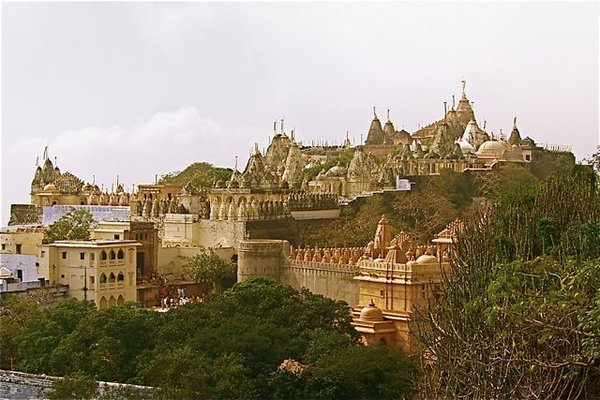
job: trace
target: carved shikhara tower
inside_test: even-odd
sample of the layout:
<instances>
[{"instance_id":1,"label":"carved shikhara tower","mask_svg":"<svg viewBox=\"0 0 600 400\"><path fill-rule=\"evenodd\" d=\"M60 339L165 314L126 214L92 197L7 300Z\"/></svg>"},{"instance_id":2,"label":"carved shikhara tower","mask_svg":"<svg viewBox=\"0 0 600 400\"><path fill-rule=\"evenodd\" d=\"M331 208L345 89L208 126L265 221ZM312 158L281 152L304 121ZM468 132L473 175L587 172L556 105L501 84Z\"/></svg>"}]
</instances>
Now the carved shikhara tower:
<instances>
[{"instance_id":1,"label":"carved shikhara tower","mask_svg":"<svg viewBox=\"0 0 600 400\"><path fill-rule=\"evenodd\" d=\"M433 240L434 245L424 246L415 246L409 236L403 232L388 240L383 239L391 236L387 219L382 215L374 240L367 247L372 249L372 257L360 261L358 273L354 278L358 283L358 306L354 308L354 318L353 325L362 335L364 342L369 345L383 342L391 348L413 354L418 348L418 341L411 325L417 309L426 309L435 299L444 272L448 270L448 253L453 237L460 226L459 222L453 222Z\"/></svg>"}]
</instances>

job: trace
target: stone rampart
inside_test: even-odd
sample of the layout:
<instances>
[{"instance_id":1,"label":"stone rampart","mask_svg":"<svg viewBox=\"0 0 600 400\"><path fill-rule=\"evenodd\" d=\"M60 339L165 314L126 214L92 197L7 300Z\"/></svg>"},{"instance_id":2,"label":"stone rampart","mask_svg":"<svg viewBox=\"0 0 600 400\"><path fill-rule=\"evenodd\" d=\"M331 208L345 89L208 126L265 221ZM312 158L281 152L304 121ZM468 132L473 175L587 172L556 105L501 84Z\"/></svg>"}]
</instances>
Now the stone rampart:
<instances>
[{"instance_id":1,"label":"stone rampart","mask_svg":"<svg viewBox=\"0 0 600 400\"><path fill-rule=\"evenodd\" d=\"M240 242L238 250L238 282L242 282L252 276L264 276L280 282L280 275L281 267L287 258L289 253L289 242L281 240L259 239L254 239L250 240L245 240Z\"/></svg>"},{"instance_id":2,"label":"stone rampart","mask_svg":"<svg viewBox=\"0 0 600 400\"><path fill-rule=\"evenodd\" d=\"M8 225L18 225L41 224L42 222L42 208L32 204L12 204L10 211L10 219Z\"/></svg>"},{"instance_id":3,"label":"stone rampart","mask_svg":"<svg viewBox=\"0 0 600 400\"><path fill-rule=\"evenodd\" d=\"M44 398L46 393L52 389L53 382L62 378L51 376L31 374L13 371L0 370L0 400L40 399ZM153 388L145 386L123 384L112 382L106 382L98 381L98 388L100 393L121 387L128 387L141 390L146 390L151 391ZM153 398L150 394L147 398Z\"/></svg>"},{"instance_id":4,"label":"stone rampart","mask_svg":"<svg viewBox=\"0 0 600 400\"><path fill-rule=\"evenodd\" d=\"M290 246L288 242L283 240L249 239L240 242L238 250L238 282L243 281L253 276L265 276L285 285L289 285L298 290L306 288L312 292L337 300L343 300L353 307L358 301L358 282L352 278L358 273L358 266L345 263L329 263L313 261L295 260L290 260Z\"/></svg>"},{"instance_id":5,"label":"stone rampart","mask_svg":"<svg viewBox=\"0 0 600 400\"><path fill-rule=\"evenodd\" d=\"M351 306L358 304L358 282L352 278L358 273L358 265L323 263L324 262L290 260L286 259L284 264L281 269L280 282L291 286L297 289L306 288L312 292L318 294L337 300L342 300L347 302Z\"/></svg>"}]
</instances>

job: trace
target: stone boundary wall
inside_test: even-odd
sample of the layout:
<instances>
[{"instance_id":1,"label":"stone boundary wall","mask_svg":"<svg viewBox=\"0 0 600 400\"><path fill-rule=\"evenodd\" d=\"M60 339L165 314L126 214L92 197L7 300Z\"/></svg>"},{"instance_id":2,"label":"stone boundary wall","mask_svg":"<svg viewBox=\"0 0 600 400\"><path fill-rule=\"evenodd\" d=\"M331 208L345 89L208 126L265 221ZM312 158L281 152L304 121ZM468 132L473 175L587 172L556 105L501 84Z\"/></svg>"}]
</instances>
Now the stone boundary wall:
<instances>
[{"instance_id":1,"label":"stone boundary wall","mask_svg":"<svg viewBox=\"0 0 600 400\"><path fill-rule=\"evenodd\" d=\"M354 278L358 273L359 269L357 265L327 263L312 261L289 260L289 244L286 240L250 239L241 241L238 250L238 282L242 282L252 276L262 276L270 278L282 284L290 286L298 290L305 288L316 294L320 294L333 299L346 301L350 306L358 305L358 283Z\"/></svg>"},{"instance_id":2,"label":"stone boundary wall","mask_svg":"<svg viewBox=\"0 0 600 400\"><path fill-rule=\"evenodd\" d=\"M306 288L315 294L319 294L337 300L342 300L346 302L351 306L358 304L358 282L352 278L357 274L359 269L357 265L340 264L336 264L308 261L288 260L283 263L280 274L280 282L291 286L297 289Z\"/></svg>"},{"instance_id":3,"label":"stone boundary wall","mask_svg":"<svg viewBox=\"0 0 600 400\"><path fill-rule=\"evenodd\" d=\"M48 392L51 388L53 382L56 378L43 375L36 375L4 370L0 370L0 399L37 399L42 398L44 392Z\"/></svg>"},{"instance_id":4,"label":"stone boundary wall","mask_svg":"<svg viewBox=\"0 0 600 400\"><path fill-rule=\"evenodd\" d=\"M45 298L45 302L48 306L57 304L68 297L68 285L63 285L41 286L41 282L31 282L18 288L15 290L8 292L0 292L0 299L3 296L13 295L20 296L30 296L35 297L39 296ZM1 333L1 326L0 331Z\"/></svg>"},{"instance_id":5,"label":"stone boundary wall","mask_svg":"<svg viewBox=\"0 0 600 400\"><path fill-rule=\"evenodd\" d=\"M32 204L11 204L10 211L10 218L8 224L9 226L14 225L42 224L42 208Z\"/></svg>"},{"instance_id":6,"label":"stone boundary wall","mask_svg":"<svg viewBox=\"0 0 600 400\"><path fill-rule=\"evenodd\" d=\"M59 377L24 373L14 371L0 370L0 400L42 399L45 393L50 391L55 380L62 379ZM99 381L98 384L100 393L109 388L127 387L152 390L153 388L145 386L132 385L113 382L105 382Z\"/></svg>"}]
</instances>

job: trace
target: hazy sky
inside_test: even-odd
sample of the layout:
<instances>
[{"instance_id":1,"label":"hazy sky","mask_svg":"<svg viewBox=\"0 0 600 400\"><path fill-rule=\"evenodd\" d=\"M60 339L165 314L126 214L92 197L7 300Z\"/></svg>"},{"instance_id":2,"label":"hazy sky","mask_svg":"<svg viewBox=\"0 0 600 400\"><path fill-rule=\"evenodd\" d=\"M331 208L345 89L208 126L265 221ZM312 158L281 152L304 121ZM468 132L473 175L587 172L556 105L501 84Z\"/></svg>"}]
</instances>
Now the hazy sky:
<instances>
[{"instance_id":1,"label":"hazy sky","mask_svg":"<svg viewBox=\"0 0 600 400\"><path fill-rule=\"evenodd\" d=\"M388 107L396 127L412 131L443 116L443 102L460 93L460 80L464 77L480 126L486 119L488 131L509 133L515 115L522 135L543 143L571 145L578 161L592 153L598 143L599 8L597 3L517 2L489 3L413 2L255 3L72 3L2 3L2 202L0 224L7 224L9 203L28 203L36 156L41 157L45 144L63 172L68 170L88 182L96 175L96 182L110 188L118 173L124 185L153 182L154 176L181 169L198 160L232 168L236 154L242 169L255 142L266 148L274 121L284 117L286 130L295 129L297 139L309 144L313 140L342 141L347 130L356 143L368 129L375 105L382 120Z\"/></svg>"}]
</instances>

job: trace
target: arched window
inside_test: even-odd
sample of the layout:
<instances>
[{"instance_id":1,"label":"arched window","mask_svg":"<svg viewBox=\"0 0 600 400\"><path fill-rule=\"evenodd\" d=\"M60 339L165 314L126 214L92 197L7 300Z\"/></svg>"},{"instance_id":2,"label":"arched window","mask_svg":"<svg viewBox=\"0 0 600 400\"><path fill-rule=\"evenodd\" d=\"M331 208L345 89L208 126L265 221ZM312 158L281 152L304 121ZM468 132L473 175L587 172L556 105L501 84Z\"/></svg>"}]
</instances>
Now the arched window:
<instances>
[{"instance_id":1,"label":"arched window","mask_svg":"<svg viewBox=\"0 0 600 400\"><path fill-rule=\"evenodd\" d=\"M108 305L108 303L105 297L103 297L105 296L101 297L100 302L100 309L106 309Z\"/></svg>"},{"instance_id":2,"label":"arched window","mask_svg":"<svg viewBox=\"0 0 600 400\"><path fill-rule=\"evenodd\" d=\"M109 283L114 283L116 278L114 274L114 273L111 272L109 278Z\"/></svg>"},{"instance_id":3,"label":"arched window","mask_svg":"<svg viewBox=\"0 0 600 400\"><path fill-rule=\"evenodd\" d=\"M115 259L116 255L116 254L113 249L112 251L111 249L110 254L110 259L113 260Z\"/></svg>"},{"instance_id":4,"label":"arched window","mask_svg":"<svg viewBox=\"0 0 600 400\"><path fill-rule=\"evenodd\" d=\"M107 253L103 250L100 255L101 260L106 260L107 258Z\"/></svg>"},{"instance_id":5,"label":"arched window","mask_svg":"<svg viewBox=\"0 0 600 400\"><path fill-rule=\"evenodd\" d=\"M124 276L123 272L119 272L117 276L117 281L119 282L123 282L124 280Z\"/></svg>"},{"instance_id":6,"label":"arched window","mask_svg":"<svg viewBox=\"0 0 600 400\"><path fill-rule=\"evenodd\" d=\"M116 304L116 300L114 296L110 296L108 304L109 304L109 307L114 307Z\"/></svg>"},{"instance_id":7,"label":"arched window","mask_svg":"<svg viewBox=\"0 0 600 400\"><path fill-rule=\"evenodd\" d=\"M106 274L102 273L100 277L100 282L101 284L105 284L107 281L107 279Z\"/></svg>"},{"instance_id":8,"label":"arched window","mask_svg":"<svg viewBox=\"0 0 600 400\"><path fill-rule=\"evenodd\" d=\"M124 253L122 249L119 249L117 254L117 258L120 259L124 259Z\"/></svg>"},{"instance_id":9,"label":"arched window","mask_svg":"<svg viewBox=\"0 0 600 400\"><path fill-rule=\"evenodd\" d=\"M119 295L117 299L117 305L121 305L123 304L125 300L123 296L121 295Z\"/></svg>"}]
</instances>

